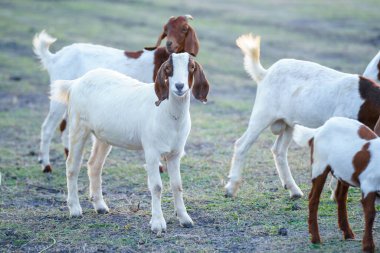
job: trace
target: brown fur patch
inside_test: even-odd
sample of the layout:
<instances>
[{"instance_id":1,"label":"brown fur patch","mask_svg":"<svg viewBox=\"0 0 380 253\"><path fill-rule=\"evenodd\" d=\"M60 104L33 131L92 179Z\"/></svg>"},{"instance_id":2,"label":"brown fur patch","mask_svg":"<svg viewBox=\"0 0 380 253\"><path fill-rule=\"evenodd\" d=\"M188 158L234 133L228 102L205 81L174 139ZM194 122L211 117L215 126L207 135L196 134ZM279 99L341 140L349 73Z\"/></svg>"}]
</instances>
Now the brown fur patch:
<instances>
[{"instance_id":1,"label":"brown fur patch","mask_svg":"<svg viewBox=\"0 0 380 253\"><path fill-rule=\"evenodd\" d=\"M369 140L377 138L377 135L371 130L367 127L365 126L361 126L358 131L358 134L360 138L367 140Z\"/></svg>"},{"instance_id":2,"label":"brown fur patch","mask_svg":"<svg viewBox=\"0 0 380 253\"><path fill-rule=\"evenodd\" d=\"M124 54L129 58L137 59L138 58L142 55L143 51L144 50L140 50L138 51L125 51Z\"/></svg>"},{"instance_id":3,"label":"brown fur patch","mask_svg":"<svg viewBox=\"0 0 380 253\"><path fill-rule=\"evenodd\" d=\"M187 52L195 57L198 53L199 49L199 42L196 34L193 28L189 25L186 16L179 16L170 18L168 22L163 26L163 31L159 36L156 45L157 48L160 45L162 40L167 37L166 50L171 53L176 53Z\"/></svg>"},{"instance_id":4,"label":"brown fur patch","mask_svg":"<svg viewBox=\"0 0 380 253\"><path fill-rule=\"evenodd\" d=\"M154 54L154 66L153 79L154 83L156 81L157 73L163 63L168 60L169 56L169 54L164 47L160 47L158 48L157 48Z\"/></svg>"},{"instance_id":5,"label":"brown fur patch","mask_svg":"<svg viewBox=\"0 0 380 253\"><path fill-rule=\"evenodd\" d=\"M359 179L359 175L365 170L368 165L370 161L371 155L369 151L370 142L368 142L364 144L361 150L356 153L354 157L352 162L354 167L355 171L352 176L352 181L359 185L360 185Z\"/></svg>"},{"instance_id":6,"label":"brown fur patch","mask_svg":"<svg viewBox=\"0 0 380 253\"><path fill-rule=\"evenodd\" d=\"M374 82L361 76L359 78L359 92L362 99L364 99L364 103L362 104L358 113L358 120L373 130L380 115L380 86Z\"/></svg>"},{"instance_id":7,"label":"brown fur patch","mask_svg":"<svg viewBox=\"0 0 380 253\"><path fill-rule=\"evenodd\" d=\"M314 161L313 159L314 145L314 138L311 138L309 141L310 150L311 154L310 156L311 162L312 165Z\"/></svg>"},{"instance_id":8,"label":"brown fur patch","mask_svg":"<svg viewBox=\"0 0 380 253\"><path fill-rule=\"evenodd\" d=\"M67 123L68 122L64 119L63 119L60 124L60 128L59 126L61 132L62 132L66 129Z\"/></svg>"}]
</instances>

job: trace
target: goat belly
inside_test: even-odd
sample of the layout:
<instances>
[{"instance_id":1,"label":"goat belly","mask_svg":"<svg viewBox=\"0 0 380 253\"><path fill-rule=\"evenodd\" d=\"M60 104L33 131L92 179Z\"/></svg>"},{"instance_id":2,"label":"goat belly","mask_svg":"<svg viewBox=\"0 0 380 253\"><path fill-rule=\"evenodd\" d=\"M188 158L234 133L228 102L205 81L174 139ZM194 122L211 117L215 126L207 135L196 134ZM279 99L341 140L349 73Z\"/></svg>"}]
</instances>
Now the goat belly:
<instances>
[{"instance_id":1,"label":"goat belly","mask_svg":"<svg viewBox=\"0 0 380 253\"><path fill-rule=\"evenodd\" d=\"M93 131L93 133L98 139L111 145L114 146L125 148L131 150L140 150L142 149L142 145L140 139L135 136L131 135L130 133L122 134L116 129L112 129L108 128L110 129L103 129L99 131Z\"/></svg>"}]
</instances>

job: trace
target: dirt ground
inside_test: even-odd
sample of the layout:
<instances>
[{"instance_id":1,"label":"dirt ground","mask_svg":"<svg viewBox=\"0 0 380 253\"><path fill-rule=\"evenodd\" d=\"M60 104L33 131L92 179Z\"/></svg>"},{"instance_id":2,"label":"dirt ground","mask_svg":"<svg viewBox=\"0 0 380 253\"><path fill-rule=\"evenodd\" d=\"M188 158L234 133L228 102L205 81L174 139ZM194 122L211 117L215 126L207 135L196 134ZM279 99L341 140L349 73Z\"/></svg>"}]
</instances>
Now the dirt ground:
<instances>
[{"instance_id":1,"label":"dirt ground","mask_svg":"<svg viewBox=\"0 0 380 253\"><path fill-rule=\"evenodd\" d=\"M348 73L362 73L368 63L380 48L379 0L349 1L290 0L184 1L91 1L1 0L0 6L0 252L360 252L364 225L360 199L361 193L356 189L349 189L349 218L357 239L345 242L337 226L336 205L329 198L329 193L326 186L321 201L319 215L320 229L323 245L312 245L309 241L307 222L307 197L290 201L287 190L281 187L270 149L276 137L266 130L251 150L244 169L244 181L237 197L233 199L224 198L224 186L227 178L234 142L246 128L255 97L256 85L243 70L242 56L234 41L241 34L249 32L262 35L262 62L266 68L282 57L314 61ZM70 220L66 200L65 160L58 130L51 146L52 174L43 174L37 161L41 125L48 111L49 78L33 54L31 43L34 34L44 29L59 40L50 48L54 52L66 45L76 42L88 42L131 50L153 45L169 17L191 13L195 19L190 23L196 30L201 43L201 50L197 59L203 66L212 88L207 106L192 100L191 111L192 129L181 165L185 203L196 226L190 229L180 227L174 213L167 173L162 174L164 189L162 203L168 229L162 238L150 232L150 195L147 186L142 153L114 148L106 162L103 177L103 191L111 212L105 215L96 215L88 198L88 180L85 166L81 171L79 182L79 192L84 215ZM294 176L306 197L310 189L309 151L292 145L289 152L289 160ZM380 248L378 220L374 229L375 244ZM84 163L89 154L87 146Z\"/></svg>"}]
</instances>

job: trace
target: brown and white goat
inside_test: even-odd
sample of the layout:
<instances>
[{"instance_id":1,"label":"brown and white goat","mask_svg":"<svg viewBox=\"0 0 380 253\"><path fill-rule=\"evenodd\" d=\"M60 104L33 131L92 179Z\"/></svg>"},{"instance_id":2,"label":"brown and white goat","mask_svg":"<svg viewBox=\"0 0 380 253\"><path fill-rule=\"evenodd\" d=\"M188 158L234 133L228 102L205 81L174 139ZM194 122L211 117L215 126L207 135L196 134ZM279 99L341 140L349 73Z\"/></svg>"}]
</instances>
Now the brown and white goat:
<instances>
[{"instance_id":1,"label":"brown and white goat","mask_svg":"<svg viewBox=\"0 0 380 253\"><path fill-rule=\"evenodd\" d=\"M51 37L44 31L34 37L33 43L35 54L40 58L43 66L48 71L51 83L57 80L72 80L80 77L89 71L98 68L104 68L113 70L127 75L140 81L149 83L153 82L162 63L166 61L171 53L187 52L193 56L197 56L199 49L199 42L195 31L187 22L193 18L189 15L184 16L171 17L164 26L162 32L159 36L156 46L135 52L126 51L104 46L84 43L76 43L65 47L53 54L49 51L49 47L56 39ZM49 152L49 147L55 131L59 124L62 135L62 141L64 145L66 156L68 153L68 132L66 128L66 106L61 103L51 100L50 105L49 112L42 125L41 130L41 138L39 160L42 166L44 172L51 172L52 168L50 163ZM167 37L166 47L159 47L162 40Z\"/></svg>"},{"instance_id":2,"label":"brown and white goat","mask_svg":"<svg viewBox=\"0 0 380 253\"><path fill-rule=\"evenodd\" d=\"M358 75L343 73L320 65L316 63L291 59L283 59L276 62L269 69L264 69L260 62L260 37L254 37L250 35L243 35L237 40L237 44L245 55L244 61L246 70L258 84L255 102L247 130L236 142L229 175L229 181L226 186L226 196L235 196L242 179L242 169L247 152L262 132L269 127L275 135L279 135L272 149L277 170L284 188L289 190L292 198L302 197L303 193L294 180L287 161L287 151L291 141L294 125L299 124L309 127L319 127L331 117L338 116L356 119L373 129L380 114L380 86L374 82Z\"/></svg>"},{"instance_id":3,"label":"brown and white goat","mask_svg":"<svg viewBox=\"0 0 380 253\"><path fill-rule=\"evenodd\" d=\"M365 221L365 229L362 243L363 251L373 252L375 247L372 235L372 230L376 212L375 207L375 200L377 195L380 190L380 140L375 133L366 126L355 120L341 117L333 117L326 121L324 125L315 129L308 128L298 125L294 126L293 138L296 143L301 146L310 146L311 150L312 182L312 188L309 195L309 231L312 243L320 243L321 241L318 228L317 215L320 196L327 176L330 172L338 181L337 189L334 193L338 208L338 224L343 233L345 239L354 239L354 234L349 225L346 206L348 190L350 186L360 187L362 194L362 203L364 211Z\"/></svg>"}]
</instances>

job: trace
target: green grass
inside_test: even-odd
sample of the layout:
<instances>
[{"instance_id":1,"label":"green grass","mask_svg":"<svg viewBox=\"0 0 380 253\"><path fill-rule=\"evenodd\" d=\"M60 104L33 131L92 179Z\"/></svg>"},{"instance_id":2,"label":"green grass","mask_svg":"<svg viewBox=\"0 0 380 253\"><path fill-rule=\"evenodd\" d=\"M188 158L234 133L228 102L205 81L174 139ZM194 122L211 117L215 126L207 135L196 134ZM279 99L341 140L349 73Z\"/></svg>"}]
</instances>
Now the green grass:
<instances>
[{"instance_id":1,"label":"green grass","mask_svg":"<svg viewBox=\"0 0 380 253\"><path fill-rule=\"evenodd\" d=\"M371 58L377 53L379 44L378 0L353 1L286 0L192 1L167 0L163 1L52 1L3 0L0 4L0 170L3 179L0 188L0 252L47 251L202 252L228 251L234 252L358 252L361 248L360 241L343 241L337 226L336 205L330 199L327 189L323 192L319 212L320 233L324 243L320 245L310 245L307 224L308 203L306 197L295 201L289 199L288 192L281 187L270 150L275 138L268 129L264 132L249 153L244 170L245 179L236 199L224 199L224 192L234 141L246 130L255 94L255 85L243 69L242 56L235 44L235 39L242 33L251 32L262 35L262 63L267 67L282 57L311 60L347 72L362 73ZM191 24L196 30L201 43L201 49L197 59L203 66L211 85L208 104L191 103L192 129L181 165L185 203L195 223L192 229L181 228L175 216L168 175L162 174L164 188L162 204L168 227L167 233L160 239L150 232L150 194L147 188L142 153L114 148L106 162L103 178L105 198L111 209L111 214L96 215L88 198L88 182L86 168L81 169L79 180L79 191L84 217L80 219L69 219L65 201L66 193L65 163L59 136L55 136L51 148L51 156L54 172L50 175L43 175L37 160L40 126L48 110L48 76L32 52L31 41L35 33L45 29L59 40L52 45L52 52L74 42L89 42L133 50L154 45L163 25L170 16L191 13L195 17ZM306 196L310 189L309 151L291 145L288 159L294 176ZM348 202L350 222L359 240L362 236L363 218L360 202L361 192L357 189L350 189ZM288 233L285 237L278 234L279 228L286 228ZM379 237L377 226L374 230L375 243ZM84 162L88 159L89 150L87 146Z\"/></svg>"}]
</instances>

